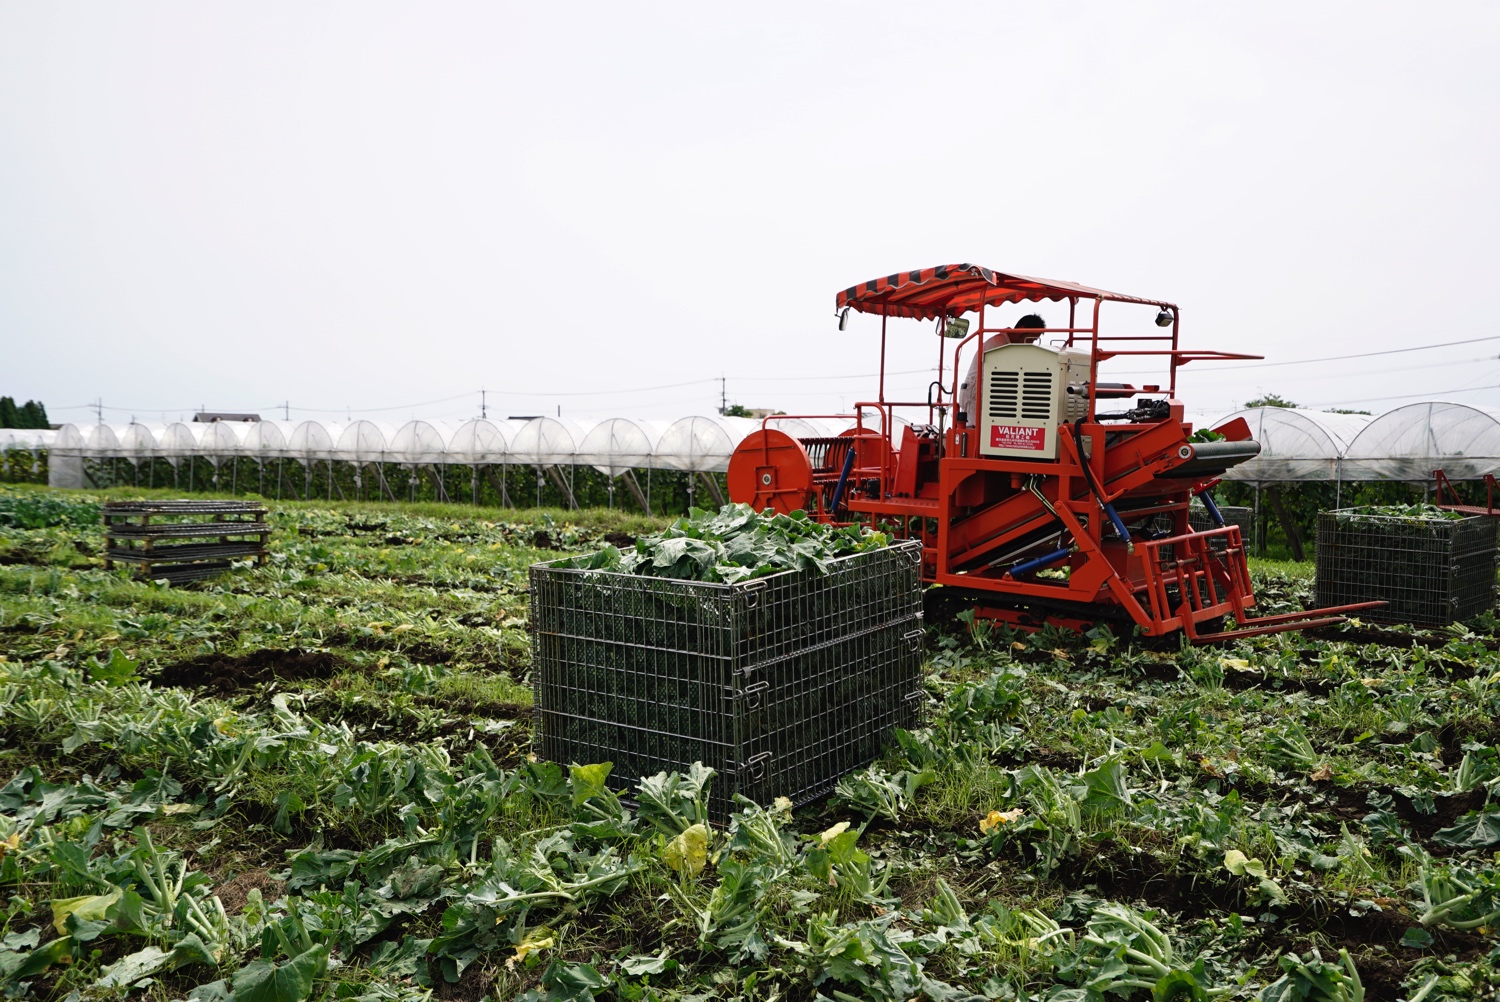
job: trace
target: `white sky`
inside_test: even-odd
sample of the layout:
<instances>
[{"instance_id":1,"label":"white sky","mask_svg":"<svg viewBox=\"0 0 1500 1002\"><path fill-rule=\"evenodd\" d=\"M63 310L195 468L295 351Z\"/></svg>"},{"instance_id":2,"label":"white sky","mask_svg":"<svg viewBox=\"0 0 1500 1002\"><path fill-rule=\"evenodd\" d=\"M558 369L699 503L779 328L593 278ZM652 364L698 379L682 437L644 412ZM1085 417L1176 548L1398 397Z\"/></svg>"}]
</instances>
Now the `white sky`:
<instances>
[{"instance_id":1,"label":"white sky","mask_svg":"<svg viewBox=\"0 0 1500 1002\"><path fill-rule=\"evenodd\" d=\"M91 419L81 404L102 397L107 421L174 419L200 405L311 417L470 417L487 387L491 414L674 417L713 409L724 373L731 401L817 414L873 396L879 320L857 316L843 335L832 316L836 290L890 272L963 261L1178 302L1186 346L1252 352L1283 362L1475 338L1479 343L1334 363L1187 369L1181 394L1191 411L1221 412L1265 390L1308 404L1382 410L1429 396L1500 406L1500 323L1488 309L1496 268L1500 5L1489 3L656 4L2 3L0 21L0 393L44 399L54 421ZM891 370L930 368L936 349L929 325L892 323ZM893 393L922 397L927 373L893 378ZM1114 306L1116 322L1150 323L1149 310ZM1041 313L1060 324L1066 307L1044 303Z\"/></svg>"}]
</instances>

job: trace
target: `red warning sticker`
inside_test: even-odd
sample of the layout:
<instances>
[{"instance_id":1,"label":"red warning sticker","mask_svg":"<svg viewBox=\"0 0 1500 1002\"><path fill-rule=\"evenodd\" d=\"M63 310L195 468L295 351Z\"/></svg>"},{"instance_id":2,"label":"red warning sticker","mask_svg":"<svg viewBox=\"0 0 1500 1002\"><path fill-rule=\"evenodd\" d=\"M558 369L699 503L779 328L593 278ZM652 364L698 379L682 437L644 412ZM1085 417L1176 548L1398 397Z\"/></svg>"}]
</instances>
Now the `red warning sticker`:
<instances>
[{"instance_id":1,"label":"red warning sticker","mask_svg":"<svg viewBox=\"0 0 1500 1002\"><path fill-rule=\"evenodd\" d=\"M1046 427L1009 426L996 424L990 426L989 447L1035 451L1043 451L1045 446Z\"/></svg>"}]
</instances>

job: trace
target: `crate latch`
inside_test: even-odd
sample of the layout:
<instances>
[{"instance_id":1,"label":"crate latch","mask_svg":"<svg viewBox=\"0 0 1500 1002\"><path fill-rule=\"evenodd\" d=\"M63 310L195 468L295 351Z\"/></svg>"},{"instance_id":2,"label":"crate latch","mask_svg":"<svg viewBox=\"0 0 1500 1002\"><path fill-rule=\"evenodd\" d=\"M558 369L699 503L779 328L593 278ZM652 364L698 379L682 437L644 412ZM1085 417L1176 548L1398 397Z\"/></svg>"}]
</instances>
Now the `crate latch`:
<instances>
[{"instance_id":1,"label":"crate latch","mask_svg":"<svg viewBox=\"0 0 1500 1002\"><path fill-rule=\"evenodd\" d=\"M752 783L758 782L764 779L772 756L772 752L766 751L757 754L751 757L742 764L740 772Z\"/></svg>"},{"instance_id":2,"label":"crate latch","mask_svg":"<svg viewBox=\"0 0 1500 1002\"><path fill-rule=\"evenodd\" d=\"M766 681L759 681L747 687L735 694L736 698L743 700L743 710L757 710L762 704L764 695L770 689L770 683Z\"/></svg>"},{"instance_id":3,"label":"crate latch","mask_svg":"<svg viewBox=\"0 0 1500 1002\"><path fill-rule=\"evenodd\" d=\"M907 642L909 650L915 652L920 650L922 646L924 638L924 630L919 628L903 634L903 639Z\"/></svg>"}]
</instances>

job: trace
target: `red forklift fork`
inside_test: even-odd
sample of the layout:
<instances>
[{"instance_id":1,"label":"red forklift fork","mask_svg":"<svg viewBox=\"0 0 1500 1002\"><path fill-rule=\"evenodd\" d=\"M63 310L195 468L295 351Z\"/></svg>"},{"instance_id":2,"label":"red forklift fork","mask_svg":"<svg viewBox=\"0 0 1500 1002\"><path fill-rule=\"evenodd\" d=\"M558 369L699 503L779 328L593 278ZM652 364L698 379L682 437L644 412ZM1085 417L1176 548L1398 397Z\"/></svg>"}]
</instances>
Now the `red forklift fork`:
<instances>
[{"instance_id":1,"label":"red forklift fork","mask_svg":"<svg viewBox=\"0 0 1500 1002\"><path fill-rule=\"evenodd\" d=\"M1206 644L1338 624L1348 620L1343 614L1383 606L1385 601L1373 601L1260 617L1249 615L1253 595L1244 561L1237 558L1242 551L1239 526L1230 526L1137 543L1144 550L1145 590L1151 618L1169 632L1180 628L1193 644ZM1232 615L1237 625L1234 630L1199 633L1199 624ZM1176 589L1177 602L1174 608L1168 589Z\"/></svg>"}]
</instances>

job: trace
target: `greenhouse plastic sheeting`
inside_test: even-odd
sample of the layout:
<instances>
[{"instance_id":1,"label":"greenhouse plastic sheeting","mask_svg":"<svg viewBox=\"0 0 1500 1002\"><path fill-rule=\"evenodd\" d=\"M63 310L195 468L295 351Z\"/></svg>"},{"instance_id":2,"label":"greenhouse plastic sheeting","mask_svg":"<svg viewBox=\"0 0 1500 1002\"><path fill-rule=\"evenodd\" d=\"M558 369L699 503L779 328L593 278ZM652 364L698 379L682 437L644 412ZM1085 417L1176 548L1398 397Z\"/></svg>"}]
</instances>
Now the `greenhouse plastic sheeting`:
<instances>
[{"instance_id":1,"label":"greenhouse plastic sheeting","mask_svg":"<svg viewBox=\"0 0 1500 1002\"><path fill-rule=\"evenodd\" d=\"M332 458L337 438L342 436L342 427L337 425L326 426L316 421L309 420L299 423L288 438L287 447L287 455L295 459L310 461Z\"/></svg>"},{"instance_id":2,"label":"greenhouse plastic sheeting","mask_svg":"<svg viewBox=\"0 0 1500 1002\"><path fill-rule=\"evenodd\" d=\"M579 445L577 461L591 465L600 472L612 477L620 476L628 470L651 467L656 450L656 441L659 436L648 424L625 418L611 418L596 424L588 433Z\"/></svg>"},{"instance_id":3,"label":"greenhouse plastic sheeting","mask_svg":"<svg viewBox=\"0 0 1500 1002\"><path fill-rule=\"evenodd\" d=\"M447 444L447 458L449 462L465 464L483 464L503 462L506 458L509 446L508 428L486 419L473 419L461 424L453 434Z\"/></svg>"},{"instance_id":4,"label":"greenhouse plastic sheeting","mask_svg":"<svg viewBox=\"0 0 1500 1002\"><path fill-rule=\"evenodd\" d=\"M200 453L216 467L224 460L234 458L244 454L243 443L247 427L244 423L213 422L201 425L202 431L197 434Z\"/></svg>"},{"instance_id":5,"label":"greenhouse plastic sheeting","mask_svg":"<svg viewBox=\"0 0 1500 1002\"><path fill-rule=\"evenodd\" d=\"M654 457L655 467L690 472L719 472L727 470L729 458L735 447L745 435L734 435L728 422L741 419L728 419L693 416L680 419L669 426L661 435Z\"/></svg>"},{"instance_id":6,"label":"greenhouse plastic sheeting","mask_svg":"<svg viewBox=\"0 0 1500 1002\"><path fill-rule=\"evenodd\" d=\"M538 417L526 422L511 440L509 455L510 461L538 465L573 464L579 445L587 434L587 429L569 419L549 417Z\"/></svg>"},{"instance_id":7,"label":"greenhouse plastic sheeting","mask_svg":"<svg viewBox=\"0 0 1500 1002\"><path fill-rule=\"evenodd\" d=\"M1500 472L1500 411L1456 403L1430 402L1402 406L1371 421L1350 444L1342 465L1342 478L1348 480L1429 480L1434 470L1441 469L1450 479L1469 480Z\"/></svg>"},{"instance_id":8,"label":"greenhouse plastic sheeting","mask_svg":"<svg viewBox=\"0 0 1500 1002\"><path fill-rule=\"evenodd\" d=\"M252 422L247 430L242 449L246 455L261 460L282 457L287 451L287 436L291 429L279 422L268 421Z\"/></svg>"},{"instance_id":9,"label":"greenhouse plastic sheeting","mask_svg":"<svg viewBox=\"0 0 1500 1002\"><path fill-rule=\"evenodd\" d=\"M433 424L424 420L412 420L401 426L391 437L387 459L408 465L424 465L444 462L448 452L448 444L441 430Z\"/></svg>"},{"instance_id":10,"label":"greenhouse plastic sheeting","mask_svg":"<svg viewBox=\"0 0 1500 1002\"><path fill-rule=\"evenodd\" d=\"M1238 411L1205 424L1208 428L1218 427L1236 418L1245 418L1253 437L1262 447L1256 458L1228 471L1223 479L1260 483L1302 481L1332 481L1339 478L1339 462L1352 441L1372 420L1369 416L1341 414L1289 408L1259 407Z\"/></svg>"},{"instance_id":11,"label":"greenhouse plastic sheeting","mask_svg":"<svg viewBox=\"0 0 1500 1002\"><path fill-rule=\"evenodd\" d=\"M389 436L386 432L395 430L367 420L356 420L345 425L334 445L332 458L339 461L358 463L380 462L387 456Z\"/></svg>"}]
</instances>

